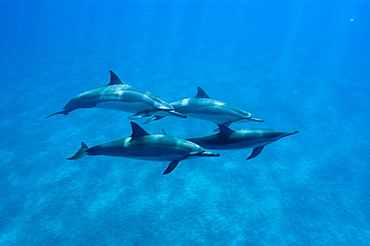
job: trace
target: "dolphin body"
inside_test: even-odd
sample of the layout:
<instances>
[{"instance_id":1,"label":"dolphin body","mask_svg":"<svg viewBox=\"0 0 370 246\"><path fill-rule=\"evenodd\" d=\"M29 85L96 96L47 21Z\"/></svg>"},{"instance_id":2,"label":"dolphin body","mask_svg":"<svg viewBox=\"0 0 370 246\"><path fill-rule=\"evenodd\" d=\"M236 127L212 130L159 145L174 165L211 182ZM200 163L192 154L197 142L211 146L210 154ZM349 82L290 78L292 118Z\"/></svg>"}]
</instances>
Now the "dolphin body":
<instances>
[{"instance_id":1,"label":"dolphin body","mask_svg":"<svg viewBox=\"0 0 370 246\"><path fill-rule=\"evenodd\" d=\"M188 158L200 156L219 156L219 154L205 151L202 147L192 142L167 135L151 135L137 124L131 121L132 132L131 136L89 148L85 143L81 142L81 147L75 155L66 159L71 160L76 160L88 155L103 155L145 160L158 161L171 161L171 162L163 174L167 174L174 170L180 161Z\"/></svg>"},{"instance_id":2,"label":"dolphin body","mask_svg":"<svg viewBox=\"0 0 370 246\"><path fill-rule=\"evenodd\" d=\"M120 80L118 76L114 72L110 71L110 80L109 84L84 92L72 98L61 111L57 112L44 118L47 118L57 114L62 114L66 115L72 111L81 108L102 108L130 112L135 114L129 117L129 119L134 120L153 115L158 116L175 116L183 118L186 118L186 116L174 110L173 106L163 100L157 96L147 91L130 86Z\"/></svg>"},{"instance_id":3,"label":"dolphin body","mask_svg":"<svg viewBox=\"0 0 370 246\"><path fill-rule=\"evenodd\" d=\"M263 122L263 120L254 118L252 117L251 113L250 113L226 103L216 100L210 98L201 87L198 87L197 93L195 97L185 99L171 103L175 110L189 117L195 118L208 121L214 122L217 124L221 124L226 126L230 126L233 122L242 121L254 121ZM155 116L148 120L144 123L148 123L152 121L161 119L166 116Z\"/></svg>"},{"instance_id":4,"label":"dolphin body","mask_svg":"<svg viewBox=\"0 0 370 246\"><path fill-rule=\"evenodd\" d=\"M276 141L284 137L298 133L298 131L286 132L276 130L272 129L260 128L248 128L236 130L232 130L226 126L219 124L219 133L212 135L202 137L186 139L208 149L231 149L250 148L254 148L251 154L246 160L254 158L259 155L266 145Z\"/></svg>"}]
</instances>

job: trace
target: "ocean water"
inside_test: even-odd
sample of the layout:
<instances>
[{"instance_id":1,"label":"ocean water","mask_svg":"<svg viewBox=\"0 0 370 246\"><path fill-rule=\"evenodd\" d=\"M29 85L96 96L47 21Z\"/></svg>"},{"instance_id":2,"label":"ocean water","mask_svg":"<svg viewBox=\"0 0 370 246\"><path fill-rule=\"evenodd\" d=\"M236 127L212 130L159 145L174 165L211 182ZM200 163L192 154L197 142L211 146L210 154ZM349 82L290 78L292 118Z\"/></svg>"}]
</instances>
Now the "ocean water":
<instances>
[{"instance_id":1,"label":"ocean water","mask_svg":"<svg viewBox=\"0 0 370 246\"><path fill-rule=\"evenodd\" d=\"M251 0L188 0L69 1L65 0L0 0L1 63L0 180L0 245L300 245L370 245L370 159L369 155L370 55L370 4L365 1ZM124 81L130 85L150 91L169 102L195 96L197 86L201 86L211 97L244 109L266 122L233 124L232 128L263 127L289 131L300 130L299 134L285 138L267 146L258 158L246 161L251 149L220 151L221 157L184 160L171 174L161 175L169 164L103 156L88 156L76 161L65 160L77 151L82 140L91 146L130 136L129 113L99 109L79 109L66 116L43 117L60 110L74 96L82 92L109 83L109 70L113 70ZM206 121L168 117L144 126L149 133L159 134L164 128L169 135L186 138L212 134L215 124Z\"/></svg>"}]
</instances>

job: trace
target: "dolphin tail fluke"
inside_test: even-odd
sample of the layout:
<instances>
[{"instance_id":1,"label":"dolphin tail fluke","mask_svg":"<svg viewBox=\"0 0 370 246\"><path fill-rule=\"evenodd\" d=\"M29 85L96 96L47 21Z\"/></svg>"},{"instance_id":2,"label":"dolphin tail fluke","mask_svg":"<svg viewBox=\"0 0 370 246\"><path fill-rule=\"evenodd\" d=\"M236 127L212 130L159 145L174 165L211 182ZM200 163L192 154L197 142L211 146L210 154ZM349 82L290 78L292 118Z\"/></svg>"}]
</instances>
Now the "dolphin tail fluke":
<instances>
[{"instance_id":1,"label":"dolphin tail fluke","mask_svg":"<svg viewBox=\"0 0 370 246\"><path fill-rule=\"evenodd\" d=\"M68 160L75 160L79 159L83 157L87 154L88 146L83 142L81 142L81 147L74 156L73 156L69 158L66 159Z\"/></svg>"},{"instance_id":2,"label":"dolphin tail fluke","mask_svg":"<svg viewBox=\"0 0 370 246\"><path fill-rule=\"evenodd\" d=\"M48 118L55 115L60 114L61 114L67 115L69 113L64 110L61 111L57 112L43 118Z\"/></svg>"},{"instance_id":3,"label":"dolphin tail fluke","mask_svg":"<svg viewBox=\"0 0 370 246\"><path fill-rule=\"evenodd\" d=\"M175 160L173 161L172 161L164 172L163 175L164 173L164 175L169 173L173 171L176 167L180 161L181 160Z\"/></svg>"},{"instance_id":4,"label":"dolphin tail fluke","mask_svg":"<svg viewBox=\"0 0 370 246\"><path fill-rule=\"evenodd\" d=\"M293 131L291 132L287 132L282 136L284 137L292 135L299 133L299 131Z\"/></svg>"},{"instance_id":5,"label":"dolphin tail fluke","mask_svg":"<svg viewBox=\"0 0 370 246\"><path fill-rule=\"evenodd\" d=\"M254 148L251 154L247 159L247 160L252 159L256 157L261 153L264 148L264 146L259 147L255 148Z\"/></svg>"}]
</instances>

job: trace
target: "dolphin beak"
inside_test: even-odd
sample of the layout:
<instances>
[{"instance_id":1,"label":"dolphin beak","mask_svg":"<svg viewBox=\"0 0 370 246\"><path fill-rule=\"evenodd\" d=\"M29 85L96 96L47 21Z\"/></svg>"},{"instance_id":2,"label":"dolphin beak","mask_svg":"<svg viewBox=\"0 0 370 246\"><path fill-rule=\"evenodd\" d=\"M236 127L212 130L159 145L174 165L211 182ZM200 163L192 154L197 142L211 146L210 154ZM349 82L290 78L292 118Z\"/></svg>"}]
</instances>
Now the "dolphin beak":
<instances>
[{"instance_id":1,"label":"dolphin beak","mask_svg":"<svg viewBox=\"0 0 370 246\"><path fill-rule=\"evenodd\" d=\"M250 120L258 122L264 122L264 120L256 118L248 118L248 120Z\"/></svg>"},{"instance_id":2,"label":"dolphin beak","mask_svg":"<svg viewBox=\"0 0 370 246\"><path fill-rule=\"evenodd\" d=\"M221 155L219 153L215 153L207 151L205 151L201 153L198 155L203 156L213 156L218 157Z\"/></svg>"},{"instance_id":3,"label":"dolphin beak","mask_svg":"<svg viewBox=\"0 0 370 246\"><path fill-rule=\"evenodd\" d=\"M174 110L169 110L168 112L174 115L175 116L182 118L187 118L187 116Z\"/></svg>"},{"instance_id":4,"label":"dolphin beak","mask_svg":"<svg viewBox=\"0 0 370 246\"><path fill-rule=\"evenodd\" d=\"M287 132L282 136L284 137L292 135L299 133L299 131L293 131L291 132Z\"/></svg>"}]
</instances>

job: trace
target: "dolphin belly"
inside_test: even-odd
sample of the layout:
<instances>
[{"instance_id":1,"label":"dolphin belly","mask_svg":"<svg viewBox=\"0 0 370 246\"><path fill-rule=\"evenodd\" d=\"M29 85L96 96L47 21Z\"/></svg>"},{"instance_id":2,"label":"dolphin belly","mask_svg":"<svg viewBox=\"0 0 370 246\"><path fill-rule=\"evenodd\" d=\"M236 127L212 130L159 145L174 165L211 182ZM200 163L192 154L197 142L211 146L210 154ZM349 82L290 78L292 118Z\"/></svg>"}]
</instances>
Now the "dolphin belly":
<instances>
[{"instance_id":1,"label":"dolphin belly","mask_svg":"<svg viewBox=\"0 0 370 246\"><path fill-rule=\"evenodd\" d=\"M251 117L251 114L243 110L237 108L225 103L209 98L200 98L191 98L171 103L175 110L184 114L190 117L196 118L213 122L220 123L231 122L239 120L243 118L247 118Z\"/></svg>"},{"instance_id":2,"label":"dolphin belly","mask_svg":"<svg viewBox=\"0 0 370 246\"><path fill-rule=\"evenodd\" d=\"M257 148L271 143L275 141L275 139L266 139L263 138L259 139L251 140L238 142L222 145L220 145L221 149L230 149L249 148Z\"/></svg>"},{"instance_id":3,"label":"dolphin belly","mask_svg":"<svg viewBox=\"0 0 370 246\"><path fill-rule=\"evenodd\" d=\"M232 149L251 148L255 148L267 145L275 141L275 139L262 138L258 139L249 140L241 141L231 141L227 139L223 140L219 138L211 139L194 138L192 139L187 139L195 143L206 149Z\"/></svg>"},{"instance_id":4,"label":"dolphin belly","mask_svg":"<svg viewBox=\"0 0 370 246\"><path fill-rule=\"evenodd\" d=\"M126 156L126 158L141 160L152 161L171 161L181 159L183 159L187 156L185 155L165 155L147 156L135 156L129 155L131 156Z\"/></svg>"},{"instance_id":5,"label":"dolphin belly","mask_svg":"<svg viewBox=\"0 0 370 246\"><path fill-rule=\"evenodd\" d=\"M99 103L95 106L98 108L101 108L115 110L128 112L135 113L143 111L150 111L154 109L155 109L155 107L149 104L142 102L134 102L114 101L106 101L104 102Z\"/></svg>"},{"instance_id":6,"label":"dolphin belly","mask_svg":"<svg viewBox=\"0 0 370 246\"><path fill-rule=\"evenodd\" d=\"M211 106L194 105L190 106L184 106L180 107L174 106L175 110L189 117L218 123L222 123L232 121L236 121L240 119L241 119L242 115L237 112L230 110L227 108L216 106Z\"/></svg>"},{"instance_id":7,"label":"dolphin belly","mask_svg":"<svg viewBox=\"0 0 370 246\"><path fill-rule=\"evenodd\" d=\"M179 113L180 112L191 118L195 118L203 120L217 123L221 123L238 120L240 118L238 117L234 117L231 115L219 115L215 114L199 113L189 113L181 112L179 109Z\"/></svg>"},{"instance_id":8,"label":"dolphin belly","mask_svg":"<svg viewBox=\"0 0 370 246\"><path fill-rule=\"evenodd\" d=\"M108 144L95 146L88 150L88 155L102 155L118 157L124 157L134 159L146 160L159 161L170 161L178 159L182 159L189 155L190 151L187 149L179 148L175 146L166 146L158 144L142 145L136 145L130 146L129 142L130 138L126 138L125 143L123 141L121 142L118 141L109 143Z\"/></svg>"},{"instance_id":9,"label":"dolphin belly","mask_svg":"<svg viewBox=\"0 0 370 246\"><path fill-rule=\"evenodd\" d=\"M159 143L160 144L153 144L142 146L131 146L127 147L127 153L126 157L135 159L152 160L166 161L170 161L178 159L182 159L189 155L190 152L189 149L186 149L174 146L167 145L163 145Z\"/></svg>"}]
</instances>

